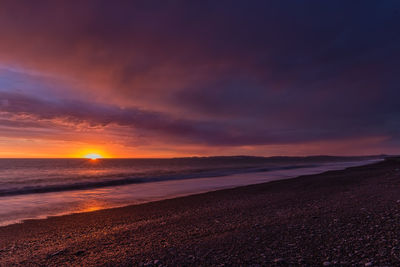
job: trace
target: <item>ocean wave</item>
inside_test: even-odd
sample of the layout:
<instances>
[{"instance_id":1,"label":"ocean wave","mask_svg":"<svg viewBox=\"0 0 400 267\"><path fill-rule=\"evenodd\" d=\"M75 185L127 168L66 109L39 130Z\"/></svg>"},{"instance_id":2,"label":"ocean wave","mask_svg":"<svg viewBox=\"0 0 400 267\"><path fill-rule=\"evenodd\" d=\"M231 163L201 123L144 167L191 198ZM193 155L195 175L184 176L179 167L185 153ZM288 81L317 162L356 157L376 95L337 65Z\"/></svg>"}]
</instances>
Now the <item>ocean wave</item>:
<instances>
[{"instance_id":1,"label":"ocean wave","mask_svg":"<svg viewBox=\"0 0 400 267\"><path fill-rule=\"evenodd\" d=\"M120 174L112 176L95 177L92 181L88 181L86 176L85 181L56 184L38 184L7 188L0 189L0 197L33 194L68 191L83 190L106 187L127 185L132 184L156 182L173 180L192 179L197 179L215 177L219 177L229 175L242 173L265 172L279 170L284 170L317 167L321 165L315 164L307 164L305 165L294 165L275 167L256 167L220 169L195 169L179 173L175 172L165 173L161 175L150 174L147 176L141 173L140 177L130 174Z\"/></svg>"}]
</instances>

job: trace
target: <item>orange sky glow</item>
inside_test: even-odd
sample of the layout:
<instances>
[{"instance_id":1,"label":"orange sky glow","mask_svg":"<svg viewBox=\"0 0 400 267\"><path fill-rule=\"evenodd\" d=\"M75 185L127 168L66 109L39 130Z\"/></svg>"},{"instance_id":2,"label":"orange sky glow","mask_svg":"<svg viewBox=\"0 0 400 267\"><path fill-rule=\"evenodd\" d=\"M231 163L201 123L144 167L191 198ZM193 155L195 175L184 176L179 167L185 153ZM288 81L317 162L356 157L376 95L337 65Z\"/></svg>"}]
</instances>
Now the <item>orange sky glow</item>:
<instances>
[{"instance_id":1,"label":"orange sky glow","mask_svg":"<svg viewBox=\"0 0 400 267\"><path fill-rule=\"evenodd\" d=\"M107 158L170 157L230 155L349 155L398 154L400 150L399 98L398 47L400 43L397 32L387 26L395 23L397 16L383 5L382 12L375 12L375 5L360 15L356 5L339 17L329 8L319 10L311 5L301 5L303 12L296 12L277 2L267 8L260 3L246 4L246 8L237 3L229 6L214 4L200 10L192 3L162 3L156 9L151 5L137 6L129 1L110 5L93 1L38 4L30 3L23 5L9 0L0 10L0 157L42 157L49 158L82 157L93 152Z\"/></svg>"}]
</instances>

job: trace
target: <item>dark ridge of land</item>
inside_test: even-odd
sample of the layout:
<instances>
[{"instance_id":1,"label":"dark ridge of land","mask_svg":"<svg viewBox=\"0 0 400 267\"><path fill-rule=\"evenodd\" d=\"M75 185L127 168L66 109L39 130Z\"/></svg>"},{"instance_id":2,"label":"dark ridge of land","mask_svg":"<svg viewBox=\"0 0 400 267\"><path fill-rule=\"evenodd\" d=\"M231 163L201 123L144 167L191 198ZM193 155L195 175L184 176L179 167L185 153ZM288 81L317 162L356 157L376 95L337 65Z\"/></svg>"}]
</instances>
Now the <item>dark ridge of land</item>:
<instances>
[{"instance_id":1,"label":"dark ridge of land","mask_svg":"<svg viewBox=\"0 0 400 267\"><path fill-rule=\"evenodd\" d=\"M400 266L400 158L391 158L379 163L291 179L212 192L139 205L57 217L41 220L32 220L0 228L0 266L28 265L43 266L211 266L283 266L287 265L338 266L348 265L363 266Z\"/></svg>"}]
</instances>

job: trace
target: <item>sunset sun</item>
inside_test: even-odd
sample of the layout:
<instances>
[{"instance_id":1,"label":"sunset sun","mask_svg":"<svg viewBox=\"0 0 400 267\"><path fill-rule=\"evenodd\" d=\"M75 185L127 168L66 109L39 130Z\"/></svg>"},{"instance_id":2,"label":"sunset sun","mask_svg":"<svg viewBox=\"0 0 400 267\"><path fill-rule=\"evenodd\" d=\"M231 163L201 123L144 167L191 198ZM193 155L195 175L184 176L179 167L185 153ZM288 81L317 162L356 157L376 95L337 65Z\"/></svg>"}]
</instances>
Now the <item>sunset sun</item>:
<instances>
[{"instance_id":1,"label":"sunset sun","mask_svg":"<svg viewBox=\"0 0 400 267\"><path fill-rule=\"evenodd\" d=\"M103 158L103 156L99 154L95 153L90 153L86 155L85 154L84 158L91 159L91 160L95 160Z\"/></svg>"}]
</instances>

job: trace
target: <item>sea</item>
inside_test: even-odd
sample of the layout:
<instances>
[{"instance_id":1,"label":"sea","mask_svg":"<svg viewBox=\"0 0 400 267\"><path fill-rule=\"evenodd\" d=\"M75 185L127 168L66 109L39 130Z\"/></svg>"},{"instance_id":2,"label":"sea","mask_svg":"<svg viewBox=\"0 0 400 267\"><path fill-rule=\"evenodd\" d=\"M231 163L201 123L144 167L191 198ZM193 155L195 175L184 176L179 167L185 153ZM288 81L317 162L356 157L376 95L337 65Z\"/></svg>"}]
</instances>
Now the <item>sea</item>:
<instances>
[{"instance_id":1,"label":"sea","mask_svg":"<svg viewBox=\"0 0 400 267\"><path fill-rule=\"evenodd\" d=\"M327 171L344 169L350 167L364 165L383 160L384 156L348 157L315 156L311 157L261 157L236 156L232 157L199 157L164 159L99 159L95 160L87 159L0 159L0 226L23 222L29 219L38 219L53 216L92 211L171 198L210 191L291 178L301 175L315 174Z\"/></svg>"}]
</instances>

